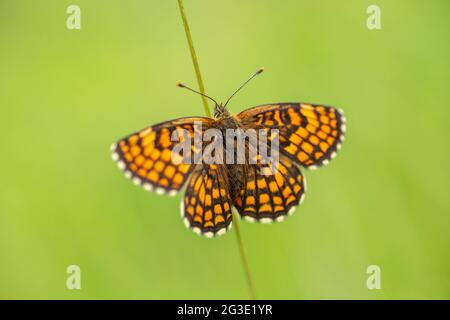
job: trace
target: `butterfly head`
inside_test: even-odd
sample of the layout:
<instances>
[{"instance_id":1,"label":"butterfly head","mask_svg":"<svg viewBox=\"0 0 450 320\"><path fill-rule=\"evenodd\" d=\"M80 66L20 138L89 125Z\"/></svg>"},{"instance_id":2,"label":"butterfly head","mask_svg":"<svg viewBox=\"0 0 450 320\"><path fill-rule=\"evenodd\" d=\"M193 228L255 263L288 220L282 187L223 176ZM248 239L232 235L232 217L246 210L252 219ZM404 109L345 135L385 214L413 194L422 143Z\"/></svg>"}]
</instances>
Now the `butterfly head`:
<instances>
[{"instance_id":1,"label":"butterfly head","mask_svg":"<svg viewBox=\"0 0 450 320\"><path fill-rule=\"evenodd\" d=\"M221 103L222 104L216 104L214 110L214 118L226 118L231 116L226 107L226 106Z\"/></svg>"}]
</instances>

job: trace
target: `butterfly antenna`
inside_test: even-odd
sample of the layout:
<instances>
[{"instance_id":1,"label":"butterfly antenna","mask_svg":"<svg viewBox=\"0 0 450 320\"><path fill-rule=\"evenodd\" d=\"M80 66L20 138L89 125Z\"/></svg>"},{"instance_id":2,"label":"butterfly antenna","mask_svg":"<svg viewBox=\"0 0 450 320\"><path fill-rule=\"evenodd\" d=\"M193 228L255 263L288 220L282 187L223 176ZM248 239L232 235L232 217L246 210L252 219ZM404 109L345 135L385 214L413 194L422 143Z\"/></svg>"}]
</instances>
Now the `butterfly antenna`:
<instances>
[{"instance_id":1,"label":"butterfly antenna","mask_svg":"<svg viewBox=\"0 0 450 320\"><path fill-rule=\"evenodd\" d=\"M212 98L209 96L193 89L189 87L188 87L181 83L177 83L176 85L181 88L184 88L188 90L198 94L204 97L209 99L215 103L217 105L218 105L217 101Z\"/></svg>"},{"instance_id":2,"label":"butterfly antenna","mask_svg":"<svg viewBox=\"0 0 450 320\"><path fill-rule=\"evenodd\" d=\"M264 68L260 68L247 80L229 97L224 106L226 106L233 96L234 96L249 82L255 77L260 74L264 71Z\"/></svg>"}]
</instances>

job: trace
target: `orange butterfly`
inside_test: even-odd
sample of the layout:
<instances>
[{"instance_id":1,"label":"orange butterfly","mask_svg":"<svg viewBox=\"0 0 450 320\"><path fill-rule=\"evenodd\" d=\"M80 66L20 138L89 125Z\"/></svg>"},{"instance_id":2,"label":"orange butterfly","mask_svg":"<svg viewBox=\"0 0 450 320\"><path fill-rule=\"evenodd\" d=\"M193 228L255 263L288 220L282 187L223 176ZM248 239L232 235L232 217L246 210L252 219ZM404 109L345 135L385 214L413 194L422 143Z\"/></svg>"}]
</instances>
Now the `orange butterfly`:
<instances>
[{"instance_id":1,"label":"orange butterfly","mask_svg":"<svg viewBox=\"0 0 450 320\"><path fill-rule=\"evenodd\" d=\"M287 215L291 215L304 198L306 183L298 165L311 169L327 164L336 154L344 140L345 118L342 110L332 107L307 103L277 103L257 106L243 111L235 116L231 115L226 108L227 103L244 85L264 69L260 69L237 90L231 96L225 104L219 104L212 98L180 84L180 86L200 94L215 102L214 118L200 117L187 117L164 122L145 128L122 139L112 145L112 158L129 179L146 190L154 190L160 194L176 195L186 185L185 193L181 203L181 215L186 226L198 234L208 237L222 235L232 227L232 207L236 208L241 217L247 221L267 223L274 221L283 221ZM273 174L268 175L262 174L263 163L259 162L238 164L218 163L192 163L175 160L172 153L178 141L172 141L174 132L185 132L181 139L193 139L196 135L202 137L211 127L223 132L227 129L277 129L279 141L279 161ZM234 150L235 155L241 152L248 154L251 146L247 143L244 150ZM205 148L193 145L191 149L193 153L200 152ZM195 123L201 123L200 129Z\"/></svg>"}]
</instances>

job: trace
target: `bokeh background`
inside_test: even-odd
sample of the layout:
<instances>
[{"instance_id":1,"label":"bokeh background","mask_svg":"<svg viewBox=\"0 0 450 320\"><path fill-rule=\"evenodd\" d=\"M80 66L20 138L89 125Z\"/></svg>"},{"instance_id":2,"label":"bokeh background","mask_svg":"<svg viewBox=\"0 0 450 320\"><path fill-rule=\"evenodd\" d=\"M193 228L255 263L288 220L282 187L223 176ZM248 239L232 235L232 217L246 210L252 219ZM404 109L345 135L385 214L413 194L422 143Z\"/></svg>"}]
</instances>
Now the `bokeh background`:
<instances>
[{"instance_id":1,"label":"bokeh background","mask_svg":"<svg viewBox=\"0 0 450 320\"><path fill-rule=\"evenodd\" d=\"M339 156L323 169L305 173L309 185L306 200L290 219L274 225L240 224L258 297L273 299L357 299L450 298L450 171L449 20L449 1L297 1L184 0L208 94L223 100L259 66L267 69L230 103L232 113L263 103L287 101L318 102L344 108L348 121L348 135ZM234 231L216 239L202 239L184 227L179 215L180 196L169 198L146 192L126 180L110 158L109 146L113 141L150 124L178 117L204 114L199 97L175 87L176 81L197 85L176 1L60 0L0 0L0 144L0 298L61 299L99 298L177 299L249 298ZM81 267L82 290L66 289L66 268L73 263ZM373 263L381 268L382 290L366 289L366 268ZM71 3L81 6L81 30L66 29L66 9ZM368 30L366 9L371 3L381 6L382 30Z\"/></svg>"}]
</instances>

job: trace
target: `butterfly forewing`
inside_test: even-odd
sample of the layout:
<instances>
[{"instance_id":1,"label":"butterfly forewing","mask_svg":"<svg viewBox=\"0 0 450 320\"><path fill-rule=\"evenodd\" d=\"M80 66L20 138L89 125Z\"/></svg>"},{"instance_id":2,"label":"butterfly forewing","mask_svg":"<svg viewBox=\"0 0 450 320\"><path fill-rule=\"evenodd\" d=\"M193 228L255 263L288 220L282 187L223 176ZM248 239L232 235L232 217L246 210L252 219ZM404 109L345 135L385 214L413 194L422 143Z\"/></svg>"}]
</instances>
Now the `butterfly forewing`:
<instances>
[{"instance_id":1,"label":"butterfly forewing","mask_svg":"<svg viewBox=\"0 0 450 320\"><path fill-rule=\"evenodd\" d=\"M342 111L333 107L303 103L281 103L258 106L243 111L236 116L244 125L260 125L267 128L276 128L280 130L280 151L301 165L311 169L328 163L328 161L336 155L336 151L339 149L344 138L345 128L345 118Z\"/></svg>"},{"instance_id":2,"label":"butterfly forewing","mask_svg":"<svg viewBox=\"0 0 450 320\"><path fill-rule=\"evenodd\" d=\"M146 128L130 135L120 140L112 146L113 158L128 178L132 179L135 184L143 186L146 190L151 190L155 189L158 193L166 193L174 195L182 188L193 168L192 164L173 156L172 151L177 144L189 138L192 143L191 149L193 154L200 151L193 145L195 131L203 130L209 126L213 119L199 117L188 117L165 122L152 126ZM202 129L198 125L200 122ZM202 132L197 132L201 135Z\"/></svg>"}]
</instances>

